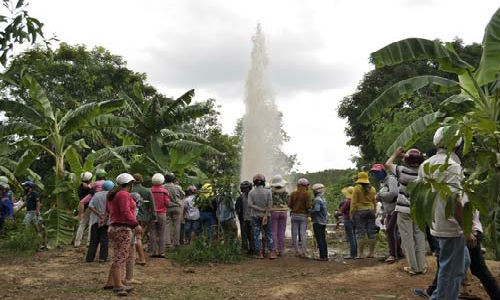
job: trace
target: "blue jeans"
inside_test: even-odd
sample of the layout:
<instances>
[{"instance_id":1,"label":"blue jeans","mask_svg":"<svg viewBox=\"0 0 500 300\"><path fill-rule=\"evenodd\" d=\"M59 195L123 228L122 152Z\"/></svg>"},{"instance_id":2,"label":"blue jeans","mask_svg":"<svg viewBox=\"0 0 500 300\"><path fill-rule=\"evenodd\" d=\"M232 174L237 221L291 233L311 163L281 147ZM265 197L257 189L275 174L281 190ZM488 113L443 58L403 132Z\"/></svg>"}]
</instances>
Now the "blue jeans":
<instances>
[{"instance_id":1,"label":"blue jeans","mask_svg":"<svg viewBox=\"0 0 500 300\"><path fill-rule=\"evenodd\" d=\"M191 240L191 236L194 231L195 236L198 236L201 232L200 224L200 220L191 220L185 219L184 229L185 239L188 244L189 244Z\"/></svg>"},{"instance_id":2,"label":"blue jeans","mask_svg":"<svg viewBox=\"0 0 500 300\"><path fill-rule=\"evenodd\" d=\"M216 220L213 212L200 212L200 221L202 229L202 230L207 236L207 237L209 244L212 240L212 228L215 224Z\"/></svg>"},{"instance_id":3,"label":"blue jeans","mask_svg":"<svg viewBox=\"0 0 500 300\"><path fill-rule=\"evenodd\" d=\"M266 240L266 245L269 252L272 252L274 249L274 245L272 237L272 226L271 222L272 222L270 217L267 218L267 223L266 225L262 225L262 217L252 217L254 239L255 251L258 255L261 251L261 242L260 238L261 228L262 230L262 234L265 236Z\"/></svg>"},{"instance_id":4,"label":"blue jeans","mask_svg":"<svg viewBox=\"0 0 500 300\"><path fill-rule=\"evenodd\" d=\"M447 238L437 237L440 249L439 260L439 267L437 281L437 287L432 294L431 299L448 300L454 300L458 299L459 291L465 272L465 267L469 265L470 260L463 235L459 237Z\"/></svg>"},{"instance_id":5,"label":"blue jeans","mask_svg":"<svg viewBox=\"0 0 500 300\"><path fill-rule=\"evenodd\" d=\"M355 230L353 222L350 220L344 220L344 225L345 235L347 240L349 244L350 252L350 257L355 258L357 257L357 244L355 236Z\"/></svg>"},{"instance_id":6,"label":"blue jeans","mask_svg":"<svg viewBox=\"0 0 500 300\"><path fill-rule=\"evenodd\" d=\"M295 253L299 253L298 246L298 241L297 237L301 238L300 239L301 245L301 254L305 255L307 246L307 236L306 232L308 225L308 220L307 216L303 215L295 214L291 214L291 226L292 242L294 247Z\"/></svg>"}]
</instances>

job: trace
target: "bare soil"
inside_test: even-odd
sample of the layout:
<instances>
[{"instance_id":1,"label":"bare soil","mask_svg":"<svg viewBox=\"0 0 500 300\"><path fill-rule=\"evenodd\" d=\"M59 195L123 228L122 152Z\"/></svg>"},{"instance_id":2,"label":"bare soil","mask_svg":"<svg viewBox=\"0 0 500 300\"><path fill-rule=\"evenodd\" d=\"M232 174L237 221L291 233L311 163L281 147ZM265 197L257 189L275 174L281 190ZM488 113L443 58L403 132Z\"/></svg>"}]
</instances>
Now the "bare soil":
<instances>
[{"instance_id":1,"label":"bare soil","mask_svg":"<svg viewBox=\"0 0 500 300\"><path fill-rule=\"evenodd\" d=\"M407 262L401 261L389 265L381 262L377 259L343 260L340 254L332 257L329 262L322 262L309 259L303 259L288 255L273 261L269 260L244 259L241 263L232 265L214 264L188 267L178 265L167 259L149 259L146 266L136 266L135 278L144 284L135 286L135 290L129 295L127 299L420 299L413 294L411 289L417 287L424 288L431 282L435 271L435 257L427 257L430 268L426 275L411 276L402 271ZM105 281L110 263L83 263L84 249L67 248L38 253L31 257L1 257L0 274L2 285L0 289L0 299L115 299L113 292L105 291L101 289ZM489 299L475 277L472 286L473 293L485 299ZM487 262L496 279L500 279L500 262Z\"/></svg>"}]
</instances>

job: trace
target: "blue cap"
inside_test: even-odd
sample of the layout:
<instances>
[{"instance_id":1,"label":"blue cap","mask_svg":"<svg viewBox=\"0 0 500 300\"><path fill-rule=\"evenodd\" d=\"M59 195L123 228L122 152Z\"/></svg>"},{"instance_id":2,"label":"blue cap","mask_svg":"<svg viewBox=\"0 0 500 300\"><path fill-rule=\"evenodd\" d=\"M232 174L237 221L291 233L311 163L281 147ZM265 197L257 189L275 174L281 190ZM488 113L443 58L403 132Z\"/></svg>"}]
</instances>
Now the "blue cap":
<instances>
[{"instance_id":1,"label":"blue cap","mask_svg":"<svg viewBox=\"0 0 500 300\"><path fill-rule=\"evenodd\" d=\"M112 189L115 185L113 181L109 180L107 180L103 183L102 187L104 191L108 191Z\"/></svg>"},{"instance_id":2,"label":"blue cap","mask_svg":"<svg viewBox=\"0 0 500 300\"><path fill-rule=\"evenodd\" d=\"M33 187L36 186L34 185L36 184L31 181L26 181L22 183L23 186L26 185Z\"/></svg>"}]
</instances>

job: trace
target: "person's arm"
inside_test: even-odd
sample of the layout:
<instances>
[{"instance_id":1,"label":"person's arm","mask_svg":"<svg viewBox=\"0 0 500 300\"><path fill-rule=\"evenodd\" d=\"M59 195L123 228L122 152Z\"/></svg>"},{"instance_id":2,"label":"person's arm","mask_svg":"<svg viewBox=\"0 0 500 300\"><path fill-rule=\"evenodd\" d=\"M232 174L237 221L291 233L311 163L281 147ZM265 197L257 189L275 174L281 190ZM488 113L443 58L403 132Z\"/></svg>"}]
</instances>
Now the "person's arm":
<instances>
[{"instance_id":1,"label":"person's arm","mask_svg":"<svg viewBox=\"0 0 500 300\"><path fill-rule=\"evenodd\" d=\"M313 212L317 212L321 211L321 202L319 200L315 199L314 198L314 202L312 208L311 212L312 211Z\"/></svg>"},{"instance_id":2,"label":"person's arm","mask_svg":"<svg viewBox=\"0 0 500 300\"><path fill-rule=\"evenodd\" d=\"M41 210L41 202L39 197L36 202L36 214L39 215Z\"/></svg>"},{"instance_id":3,"label":"person's arm","mask_svg":"<svg viewBox=\"0 0 500 300\"><path fill-rule=\"evenodd\" d=\"M165 189L165 197L164 195L165 206L168 207L171 201L170 195L169 191Z\"/></svg>"},{"instance_id":4,"label":"person's arm","mask_svg":"<svg viewBox=\"0 0 500 300\"><path fill-rule=\"evenodd\" d=\"M391 170L395 175L394 170L395 165L394 162L395 160L401 158L404 154L404 150L402 147L398 147L385 163L385 168Z\"/></svg>"},{"instance_id":5,"label":"person's arm","mask_svg":"<svg viewBox=\"0 0 500 300\"><path fill-rule=\"evenodd\" d=\"M149 190L148 189L148 194L150 206L149 205L150 210L149 213L152 221L155 222L157 221L156 205L154 199L154 197L151 191Z\"/></svg>"},{"instance_id":6,"label":"person's arm","mask_svg":"<svg viewBox=\"0 0 500 300\"><path fill-rule=\"evenodd\" d=\"M355 187L352 198L351 199L350 208L350 212L349 212L351 219L352 219L355 209L356 211L357 205L359 194L358 196L358 191Z\"/></svg>"},{"instance_id":7,"label":"person's arm","mask_svg":"<svg viewBox=\"0 0 500 300\"><path fill-rule=\"evenodd\" d=\"M387 191L381 191L377 194L379 199L382 201L380 202L390 203L394 202L398 195L399 190L398 185L397 179L393 176L389 176L387 180Z\"/></svg>"}]
</instances>

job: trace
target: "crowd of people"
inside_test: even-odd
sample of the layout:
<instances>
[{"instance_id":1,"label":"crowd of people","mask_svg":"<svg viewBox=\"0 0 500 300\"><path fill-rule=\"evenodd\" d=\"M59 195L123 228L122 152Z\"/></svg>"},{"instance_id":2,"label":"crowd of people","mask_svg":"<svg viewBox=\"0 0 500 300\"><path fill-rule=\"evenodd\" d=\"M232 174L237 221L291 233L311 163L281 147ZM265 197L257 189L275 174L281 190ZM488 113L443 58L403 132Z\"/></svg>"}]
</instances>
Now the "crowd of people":
<instances>
[{"instance_id":1,"label":"crowd of people","mask_svg":"<svg viewBox=\"0 0 500 300\"><path fill-rule=\"evenodd\" d=\"M143 175L122 173L112 182L103 169L94 173L83 172L78 190L80 200L78 217L80 221L74 240L74 247L81 246L86 227L88 227L86 262L106 262L108 258L108 243L113 250L113 259L104 289L110 289L120 296L128 295L133 285L142 283L133 277L135 264L146 265L145 247L151 259L166 258L166 248L189 244L196 238L202 239L208 248L216 239L239 244L243 252L257 259L268 258L272 260L285 256L285 235L288 217L291 224L291 238L294 256L307 258L307 229L312 230L320 261L329 261L327 237L328 212L324 185L320 183L311 184L306 178L298 179L292 192L287 191L288 184L282 176L276 175L268 183L264 175L256 174L251 181L241 181L238 197L234 200L229 191L216 192L211 183L205 183L198 188L192 184L183 189L172 173L152 175L150 188L143 185ZM359 172L351 185L341 189L345 199L339 208L350 253L344 259L374 258L378 231L377 220L377 205L381 209L389 253L382 259L388 264L404 258L407 265L403 270L411 276L427 274L426 240L437 261L437 268L434 280L427 289L413 289L418 296L431 299L458 299L461 287L467 283L466 274L469 267L472 274L478 277L491 299L500 299L499 286L484 262L481 244L483 231L478 211L474 211L472 234L464 237L463 224L463 206L468 200L461 187L463 172L461 165L463 141L460 137L452 150L444 141L450 127L442 127L436 131L434 138L437 153L426 160L424 154L417 149L404 150L400 147L382 164L374 164L368 172ZM447 213L446 202L439 194L434 204L432 226L421 231L412 217L411 195L408 189L409 183L433 179L447 185L453 194L453 212ZM32 181L22 183L25 190L24 202L26 207L25 224L37 224L40 216L40 197ZM6 218L13 218L14 204L7 178L0 176L0 229ZM437 165L445 166L440 168L431 168ZM147 247L142 246L147 240Z\"/></svg>"}]
</instances>

